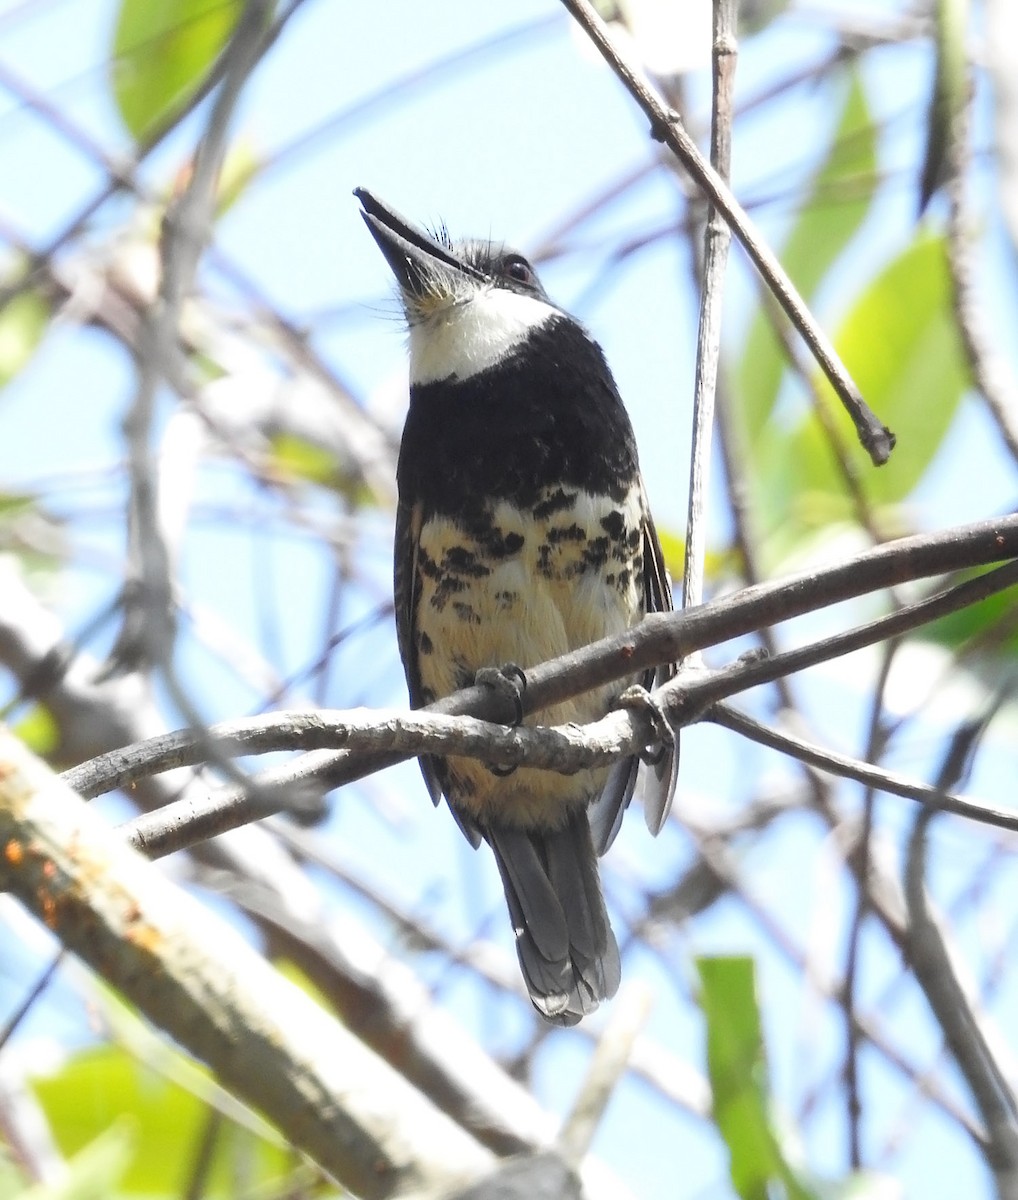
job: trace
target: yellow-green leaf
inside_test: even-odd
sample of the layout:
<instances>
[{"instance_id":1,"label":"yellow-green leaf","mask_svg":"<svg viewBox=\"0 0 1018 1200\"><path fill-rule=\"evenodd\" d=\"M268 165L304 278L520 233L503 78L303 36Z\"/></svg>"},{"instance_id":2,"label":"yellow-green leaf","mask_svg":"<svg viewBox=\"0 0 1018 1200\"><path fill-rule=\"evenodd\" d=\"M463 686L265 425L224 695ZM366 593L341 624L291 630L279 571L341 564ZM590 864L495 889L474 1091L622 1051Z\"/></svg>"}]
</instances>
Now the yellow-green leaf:
<instances>
[{"instance_id":1,"label":"yellow-green leaf","mask_svg":"<svg viewBox=\"0 0 1018 1200\"><path fill-rule=\"evenodd\" d=\"M681 581L684 569L686 545L684 537L676 534L663 527L657 530L659 540L667 569L673 581Z\"/></svg>"},{"instance_id":2,"label":"yellow-green leaf","mask_svg":"<svg viewBox=\"0 0 1018 1200\"><path fill-rule=\"evenodd\" d=\"M49 305L35 289L26 289L15 295L0 311L0 387L6 386L27 364L45 333L50 317Z\"/></svg>"},{"instance_id":3,"label":"yellow-green leaf","mask_svg":"<svg viewBox=\"0 0 1018 1200\"><path fill-rule=\"evenodd\" d=\"M325 449L303 438L288 434L279 434L272 439L273 465L284 475L328 487L335 487L339 475L338 463L335 456Z\"/></svg>"},{"instance_id":4,"label":"yellow-green leaf","mask_svg":"<svg viewBox=\"0 0 1018 1200\"><path fill-rule=\"evenodd\" d=\"M48 757L55 752L60 743L60 732L59 727L49 708L37 702L14 727L14 732L33 752L42 757Z\"/></svg>"},{"instance_id":5,"label":"yellow-green leaf","mask_svg":"<svg viewBox=\"0 0 1018 1200\"><path fill-rule=\"evenodd\" d=\"M953 317L945 247L941 238L922 234L881 272L857 298L836 336L836 347L872 409L897 434L897 448L886 465L875 469L858 444L853 425L827 382L818 375L814 384L869 506L884 510L884 520L894 517L890 507L900 504L915 488L941 445L968 384L968 373ZM771 423L757 440L753 451L757 471L755 509L762 526L772 535L779 534L787 549L819 528L853 519L854 509L850 491L821 420L810 411L791 432Z\"/></svg>"},{"instance_id":6,"label":"yellow-green leaf","mask_svg":"<svg viewBox=\"0 0 1018 1200\"><path fill-rule=\"evenodd\" d=\"M112 91L123 121L136 140L143 141L185 106L204 81L216 59L227 42L244 7L243 0L122 0L115 31L112 58Z\"/></svg>"},{"instance_id":7,"label":"yellow-green leaf","mask_svg":"<svg viewBox=\"0 0 1018 1200\"><path fill-rule=\"evenodd\" d=\"M707 1024L707 1062L713 1097L713 1117L729 1151L731 1180L736 1193L745 1200L765 1200L769 1195L782 1194L793 1200L817 1200L806 1180L789 1164L771 1114L761 1019L757 1002L754 963L748 956L703 957L696 961L700 979L700 1002Z\"/></svg>"},{"instance_id":8,"label":"yellow-green leaf","mask_svg":"<svg viewBox=\"0 0 1018 1200\"><path fill-rule=\"evenodd\" d=\"M126 1170L134 1151L136 1124L129 1116L123 1116L95 1137L93 1141L80 1150L67 1165L67 1173L55 1182L36 1186L22 1193L17 1200L108 1200L116 1194L116 1185Z\"/></svg>"},{"instance_id":9,"label":"yellow-green leaf","mask_svg":"<svg viewBox=\"0 0 1018 1200\"><path fill-rule=\"evenodd\" d=\"M133 1124L133 1155L122 1171L121 1195L181 1195L202 1138L208 1133L212 1113L206 1100L170 1077L202 1079L207 1073L180 1055L178 1065L169 1057L177 1053L167 1049L163 1073L137 1060L118 1045L88 1047L72 1056L57 1074L32 1082L60 1152L72 1156L128 1116ZM210 1156L203 1194L208 1200L224 1200L236 1196L237 1161L244 1161L250 1185L249 1194L256 1194L259 1184L275 1183L279 1195L295 1164L291 1154L280 1145L273 1144L227 1118L217 1119L216 1133L207 1147Z\"/></svg>"},{"instance_id":10,"label":"yellow-green leaf","mask_svg":"<svg viewBox=\"0 0 1018 1200\"><path fill-rule=\"evenodd\" d=\"M899 503L913 490L933 458L955 414L969 378L951 307L951 292L945 246L940 236L921 235L881 272L857 300L837 334L836 345L864 397L883 422L896 432L898 442L889 462L879 469L865 466L866 456L859 448L850 422L826 381L816 383L856 462L867 496L875 503ZM802 481L809 487L845 493L818 419L811 415L800 427L794 454Z\"/></svg>"},{"instance_id":11,"label":"yellow-green leaf","mask_svg":"<svg viewBox=\"0 0 1018 1200\"><path fill-rule=\"evenodd\" d=\"M819 286L829 269L857 232L868 213L876 182L876 130L858 71L849 73L847 92L825 161L821 164L780 254L783 265L803 296L808 300ZM771 321L765 313L759 310L752 322L737 369L736 384L740 410L744 415L748 441L751 445L770 418L786 368L786 356L773 331Z\"/></svg>"},{"instance_id":12,"label":"yellow-green leaf","mask_svg":"<svg viewBox=\"0 0 1018 1200\"><path fill-rule=\"evenodd\" d=\"M216 198L216 217L222 216L240 197L263 164L261 158L256 154L253 143L248 138L241 138L231 146L226 155L219 174Z\"/></svg>"}]
</instances>

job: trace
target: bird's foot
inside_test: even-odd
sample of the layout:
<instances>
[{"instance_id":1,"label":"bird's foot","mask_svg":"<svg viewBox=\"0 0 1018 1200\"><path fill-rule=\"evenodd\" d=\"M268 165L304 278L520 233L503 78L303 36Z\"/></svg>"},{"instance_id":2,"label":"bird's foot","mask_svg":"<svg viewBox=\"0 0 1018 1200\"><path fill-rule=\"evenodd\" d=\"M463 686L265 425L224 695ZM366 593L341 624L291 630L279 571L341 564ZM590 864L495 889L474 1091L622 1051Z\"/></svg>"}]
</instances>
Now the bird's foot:
<instances>
[{"instance_id":1,"label":"bird's foot","mask_svg":"<svg viewBox=\"0 0 1018 1200\"><path fill-rule=\"evenodd\" d=\"M640 758L650 766L657 766L673 748L675 744L675 734L668 719L663 705L654 695L641 685L632 685L619 695L616 702L616 706L641 712L649 719L654 731L654 740L641 751Z\"/></svg>"},{"instance_id":2,"label":"bird's foot","mask_svg":"<svg viewBox=\"0 0 1018 1200\"><path fill-rule=\"evenodd\" d=\"M527 686L527 680L524 671L516 664L511 662L498 667L484 667L477 671L474 677L475 685L490 687L502 698L506 700L514 706L515 716L513 726L521 724L523 719L523 705L522 698Z\"/></svg>"},{"instance_id":3,"label":"bird's foot","mask_svg":"<svg viewBox=\"0 0 1018 1200\"><path fill-rule=\"evenodd\" d=\"M501 697L513 705L515 717L512 723L515 728L523 722L523 694L527 685L526 673L516 663L507 663L500 667L485 667L476 672L474 679L475 685L490 687ZM489 765L489 771L499 777L509 776L516 770L516 766L498 767Z\"/></svg>"}]
</instances>

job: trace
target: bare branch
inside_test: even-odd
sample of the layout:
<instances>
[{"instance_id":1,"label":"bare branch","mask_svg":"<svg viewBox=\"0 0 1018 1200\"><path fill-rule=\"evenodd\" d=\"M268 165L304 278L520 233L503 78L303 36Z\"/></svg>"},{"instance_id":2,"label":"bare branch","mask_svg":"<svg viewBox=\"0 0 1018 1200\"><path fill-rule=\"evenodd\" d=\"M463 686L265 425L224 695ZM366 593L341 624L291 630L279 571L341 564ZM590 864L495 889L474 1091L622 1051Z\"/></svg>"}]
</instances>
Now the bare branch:
<instances>
[{"instance_id":1,"label":"bare branch","mask_svg":"<svg viewBox=\"0 0 1018 1200\"><path fill-rule=\"evenodd\" d=\"M702 603L706 544L706 497L708 488L716 390L720 352L724 278L730 241L730 229L714 206L710 207L706 223L702 299L698 329L693 410L693 426L683 587L683 607ZM713 8L714 39L711 161L720 178L727 184L730 172L732 111L736 54L736 5L730 0L715 0Z\"/></svg>"},{"instance_id":2,"label":"bare branch","mask_svg":"<svg viewBox=\"0 0 1018 1200\"><path fill-rule=\"evenodd\" d=\"M252 0L244 7L224 58L224 72L204 136L199 144L188 184L166 212L163 229L160 290L139 331L138 384L132 407L124 423L131 490L129 518L130 576L125 595L125 624L113 657L129 662L139 653L144 662L161 666L182 707L188 707L175 681L172 659L175 626L170 556L158 510L157 484L158 472L151 443L158 388L165 382L173 384L179 372L179 328L184 304L190 292L200 255L210 233L214 211L215 189L226 144L227 129L244 82L258 61L270 6L265 0Z\"/></svg>"},{"instance_id":3,"label":"bare branch","mask_svg":"<svg viewBox=\"0 0 1018 1200\"><path fill-rule=\"evenodd\" d=\"M890 771L811 744L792 735L773 730L726 706L717 706L710 715L710 719L759 743L801 760L829 773L858 781L876 789L918 801L931 811L947 812L1018 833L1018 813L1012 808L1002 808L980 801L970 800L906 778Z\"/></svg>"},{"instance_id":4,"label":"bare branch","mask_svg":"<svg viewBox=\"0 0 1018 1200\"><path fill-rule=\"evenodd\" d=\"M552 1141L555 1122L526 1089L489 1056L433 998L412 967L384 947L360 922L338 913L296 912L264 885L239 878L226 889L231 898L267 932L270 958L292 961L326 997L347 1029L399 1070L400 1074L488 1149L501 1156L526 1152ZM521 991L517 975L513 977L513 991Z\"/></svg>"},{"instance_id":5,"label":"bare branch","mask_svg":"<svg viewBox=\"0 0 1018 1200\"><path fill-rule=\"evenodd\" d=\"M271 749L303 749L309 751L299 765L260 774L262 789L257 798L234 790L197 806L190 799L129 823L129 836L150 855L164 854L275 811L281 789L330 772L336 757L320 747L350 744L370 754L350 768L366 774L402 757L424 752L455 753L506 766L531 765L564 771L609 762L638 750L653 735L641 713L623 708L586 727L500 727L469 717L451 717L441 711L441 702L415 713L331 714L321 712L281 714L213 727L198 738L186 730L113 753L66 774L87 795L125 784L147 772L198 761L211 743L219 754L262 752ZM770 658L748 656L707 675L679 678L659 689L658 696L676 726L697 719L708 706L738 692L902 632L1018 582L1018 564L1009 564L894 613L817 643ZM996 824L1012 819L980 805L966 814ZM479 689L468 689L448 699L447 708ZM906 785L920 790L902 793L918 799L926 795L922 785ZM869 778L894 784L894 777L878 772ZM683 622L689 613L670 615L669 622Z\"/></svg>"},{"instance_id":6,"label":"bare branch","mask_svg":"<svg viewBox=\"0 0 1018 1200\"><path fill-rule=\"evenodd\" d=\"M156 873L13 736L0 730L0 882L80 956L190 1052L212 1065L225 1085L275 1123L285 1136L353 1191L368 1198L389 1197L400 1191L444 1187L485 1172L492 1156L300 990L282 977L230 927L160 874Z\"/></svg>"},{"instance_id":7,"label":"bare branch","mask_svg":"<svg viewBox=\"0 0 1018 1200\"><path fill-rule=\"evenodd\" d=\"M853 420L861 443L877 466L887 461L894 445L894 436L869 409L826 334L816 322L798 292L725 183L704 158L674 111L667 109L646 80L617 52L605 25L588 0L562 0L565 5L649 119L652 135L670 148L724 218L810 350Z\"/></svg>"},{"instance_id":8,"label":"bare branch","mask_svg":"<svg viewBox=\"0 0 1018 1200\"><path fill-rule=\"evenodd\" d=\"M926 895L926 835L933 812L926 809L917 816L910 839L905 874L905 889L910 925L909 960L912 969L929 1002L954 1057L971 1090L987 1128L987 1161L996 1179L998 1200L1018 1199L1018 1106L1010 1084L1003 1076L994 1055L985 1025L959 980L958 965L947 948L946 935L932 914Z\"/></svg>"},{"instance_id":9,"label":"bare branch","mask_svg":"<svg viewBox=\"0 0 1018 1200\"><path fill-rule=\"evenodd\" d=\"M988 327L976 285L976 250L972 233L976 222L972 209L968 173L971 156L969 144L971 113L967 111L957 118L955 132L949 143L951 177L948 184L950 206L947 228L948 265L951 279L955 318L973 379L983 398L1003 443L1014 463L1018 464L1018 382L1006 357L997 351L986 332Z\"/></svg>"},{"instance_id":10,"label":"bare branch","mask_svg":"<svg viewBox=\"0 0 1018 1200\"><path fill-rule=\"evenodd\" d=\"M623 991L614 1008L610 1022L597 1042L595 1052L570 1114L564 1124L559 1137L558 1148L565 1162L577 1167L585 1158L604 1112L620 1078L626 1071L635 1041L650 1012L652 997L648 989L638 985L631 985Z\"/></svg>"}]
</instances>

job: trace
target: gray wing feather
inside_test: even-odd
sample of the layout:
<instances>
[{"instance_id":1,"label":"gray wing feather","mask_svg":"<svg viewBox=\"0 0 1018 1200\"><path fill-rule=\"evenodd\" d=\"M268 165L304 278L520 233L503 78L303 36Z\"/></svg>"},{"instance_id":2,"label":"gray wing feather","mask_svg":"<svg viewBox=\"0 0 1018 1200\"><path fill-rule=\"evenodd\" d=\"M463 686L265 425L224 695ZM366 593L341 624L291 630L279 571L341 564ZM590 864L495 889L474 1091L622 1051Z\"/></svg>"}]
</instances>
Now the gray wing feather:
<instances>
[{"instance_id":1,"label":"gray wing feather","mask_svg":"<svg viewBox=\"0 0 1018 1200\"><path fill-rule=\"evenodd\" d=\"M675 742L656 764L647 771L644 789L644 810L646 825L655 837L663 827L671 807L676 786L679 761L679 749L677 735ZM647 612L668 612L673 609L672 592L658 536L645 498L644 503L645 520L644 527L645 600ZM676 664L670 663L657 668L645 686L660 686L675 676L677 669Z\"/></svg>"},{"instance_id":2,"label":"gray wing feather","mask_svg":"<svg viewBox=\"0 0 1018 1200\"><path fill-rule=\"evenodd\" d=\"M418 507L399 502L396 513L394 547L394 607L398 647L407 683L411 707L418 708L424 704L420 679L415 630L419 578L417 564L421 515ZM421 755L418 760L431 799L436 806L442 801L443 789L438 766L433 756ZM476 849L480 839L476 831L469 828L457 817L461 829Z\"/></svg>"},{"instance_id":3,"label":"gray wing feather","mask_svg":"<svg viewBox=\"0 0 1018 1200\"><path fill-rule=\"evenodd\" d=\"M595 850L598 856L603 856L611 846L621 827L622 821L635 789L640 761L634 757L615 763L612 767L606 784L600 795L589 805L588 812Z\"/></svg>"},{"instance_id":4,"label":"gray wing feather","mask_svg":"<svg viewBox=\"0 0 1018 1200\"><path fill-rule=\"evenodd\" d=\"M634 757L614 765L600 796L591 805L589 811L594 843L598 855L603 855L614 841L634 792L640 760ZM644 609L646 613L671 611L673 607L671 588L660 544L644 492L642 501L643 513ZM659 761L645 772L644 795L645 821L655 836L664 825L674 796L678 767L678 742L664 754ZM675 675L675 664L667 664L644 674L641 683L647 688L662 684Z\"/></svg>"}]
</instances>

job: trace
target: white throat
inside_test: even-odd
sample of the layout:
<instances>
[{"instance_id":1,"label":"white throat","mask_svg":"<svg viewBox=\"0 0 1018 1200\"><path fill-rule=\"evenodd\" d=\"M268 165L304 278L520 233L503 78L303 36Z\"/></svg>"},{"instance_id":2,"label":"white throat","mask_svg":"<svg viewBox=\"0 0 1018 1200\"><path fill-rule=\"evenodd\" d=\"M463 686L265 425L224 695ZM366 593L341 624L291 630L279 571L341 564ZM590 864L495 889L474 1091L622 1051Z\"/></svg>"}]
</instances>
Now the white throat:
<instances>
[{"instance_id":1,"label":"white throat","mask_svg":"<svg viewBox=\"0 0 1018 1200\"><path fill-rule=\"evenodd\" d=\"M409 337L410 384L426 384L448 379L466 380L497 364L525 340L531 331L547 323L559 311L542 300L497 287L485 287L465 302L456 303L412 324Z\"/></svg>"}]
</instances>

